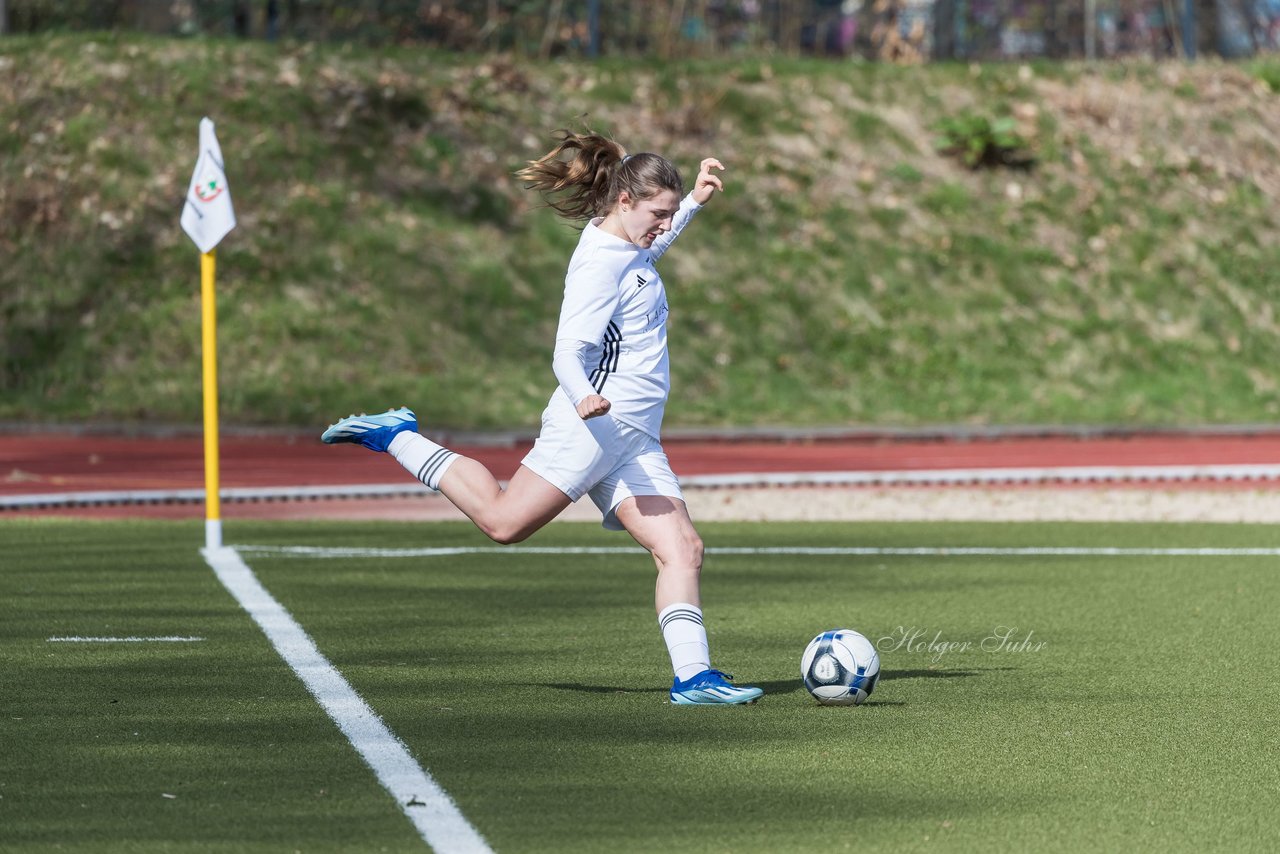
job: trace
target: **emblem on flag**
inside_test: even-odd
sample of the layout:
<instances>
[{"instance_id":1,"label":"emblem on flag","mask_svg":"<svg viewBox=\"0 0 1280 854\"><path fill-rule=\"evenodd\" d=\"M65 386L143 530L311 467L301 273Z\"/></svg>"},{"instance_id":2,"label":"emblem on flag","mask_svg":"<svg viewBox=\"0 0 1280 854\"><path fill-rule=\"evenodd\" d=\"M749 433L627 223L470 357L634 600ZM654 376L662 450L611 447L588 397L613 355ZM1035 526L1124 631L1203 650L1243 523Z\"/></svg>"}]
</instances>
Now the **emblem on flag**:
<instances>
[{"instance_id":1,"label":"emblem on flag","mask_svg":"<svg viewBox=\"0 0 1280 854\"><path fill-rule=\"evenodd\" d=\"M217 177L213 177L206 180L202 180L196 183L194 191L198 199L202 202L208 203L215 199L222 193L225 188L225 183Z\"/></svg>"}]
</instances>

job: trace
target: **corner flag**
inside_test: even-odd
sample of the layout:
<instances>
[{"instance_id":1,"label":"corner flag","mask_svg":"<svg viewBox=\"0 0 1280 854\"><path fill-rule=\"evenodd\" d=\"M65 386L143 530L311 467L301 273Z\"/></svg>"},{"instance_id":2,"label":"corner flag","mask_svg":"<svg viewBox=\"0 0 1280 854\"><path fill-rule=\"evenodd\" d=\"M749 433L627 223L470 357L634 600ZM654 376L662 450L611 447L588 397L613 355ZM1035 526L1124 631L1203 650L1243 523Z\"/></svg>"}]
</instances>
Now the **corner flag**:
<instances>
[{"instance_id":1,"label":"corner flag","mask_svg":"<svg viewBox=\"0 0 1280 854\"><path fill-rule=\"evenodd\" d=\"M216 136L213 122L206 117L200 121L199 132L200 150L181 217L181 225L203 254L209 253L236 224L230 193L224 169L222 154Z\"/></svg>"},{"instance_id":2,"label":"corner flag","mask_svg":"<svg viewBox=\"0 0 1280 854\"><path fill-rule=\"evenodd\" d=\"M202 284L201 288L206 516L206 549L217 549L222 547L219 481L216 350L215 247L236 224L221 152L211 119L205 117L200 121L199 134L200 150L180 219L182 228L201 251Z\"/></svg>"}]
</instances>

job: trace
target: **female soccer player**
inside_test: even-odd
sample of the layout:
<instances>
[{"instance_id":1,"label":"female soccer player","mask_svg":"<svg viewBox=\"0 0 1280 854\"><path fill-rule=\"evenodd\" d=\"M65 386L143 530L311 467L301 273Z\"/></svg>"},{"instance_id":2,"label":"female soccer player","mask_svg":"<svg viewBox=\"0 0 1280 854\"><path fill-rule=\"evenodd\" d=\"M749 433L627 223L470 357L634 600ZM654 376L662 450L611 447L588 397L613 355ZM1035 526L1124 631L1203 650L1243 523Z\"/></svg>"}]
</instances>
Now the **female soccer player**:
<instances>
[{"instance_id":1,"label":"female soccer player","mask_svg":"<svg viewBox=\"0 0 1280 854\"><path fill-rule=\"evenodd\" d=\"M425 485L442 493L494 541L508 544L526 539L586 493L601 510L605 529L625 530L653 555L657 568L656 609L675 675L669 698L678 705L752 703L763 694L760 688L733 686L724 673L711 668L699 592L703 547L658 437L670 384L666 327L669 303L655 264L694 216L724 185L713 171L725 168L716 158L703 159L692 192L683 197L682 177L669 161L653 152L628 155L618 143L600 135L563 132L556 148L517 173L564 218L587 221L568 267L552 366L559 384L544 411L540 436L505 489L480 462L456 454L418 434L415 414L407 408L341 419L322 434L325 443L353 442L389 454Z\"/></svg>"}]
</instances>

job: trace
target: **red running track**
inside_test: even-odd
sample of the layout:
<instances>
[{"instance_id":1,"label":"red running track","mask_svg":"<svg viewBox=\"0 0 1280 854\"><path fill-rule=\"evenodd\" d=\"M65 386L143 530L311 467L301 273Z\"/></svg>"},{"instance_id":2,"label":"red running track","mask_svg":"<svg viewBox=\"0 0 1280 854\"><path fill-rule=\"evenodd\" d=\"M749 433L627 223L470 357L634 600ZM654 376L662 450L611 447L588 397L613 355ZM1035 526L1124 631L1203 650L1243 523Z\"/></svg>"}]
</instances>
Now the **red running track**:
<instances>
[{"instance_id":1,"label":"red running track","mask_svg":"<svg viewBox=\"0 0 1280 854\"><path fill-rule=\"evenodd\" d=\"M1241 435L1144 435L1098 438L1043 437L954 440L887 439L786 441L677 439L663 442L675 471L681 476L781 472L863 472L1099 466L1129 467L1138 466L1280 464L1280 434ZM35 436L0 435L0 497L85 491L198 489L203 487L203 451L201 438L132 438L56 434ZM310 437L271 436L250 438L232 436L221 438L222 487L299 487L403 482L405 474L392 459L351 446L329 447ZM528 441L501 446L458 444L452 449L483 462L501 479L509 478L528 449Z\"/></svg>"}]
</instances>

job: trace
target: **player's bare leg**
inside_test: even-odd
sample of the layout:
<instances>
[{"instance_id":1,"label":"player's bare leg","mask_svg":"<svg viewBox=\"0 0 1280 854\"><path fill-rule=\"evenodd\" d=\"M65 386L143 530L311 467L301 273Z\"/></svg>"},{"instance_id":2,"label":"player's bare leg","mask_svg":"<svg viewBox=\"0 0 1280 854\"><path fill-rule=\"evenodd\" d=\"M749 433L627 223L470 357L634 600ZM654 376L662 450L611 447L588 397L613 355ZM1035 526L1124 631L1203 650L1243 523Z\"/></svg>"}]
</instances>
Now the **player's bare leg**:
<instances>
[{"instance_id":1,"label":"player's bare leg","mask_svg":"<svg viewBox=\"0 0 1280 854\"><path fill-rule=\"evenodd\" d=\"M439 490L489 537L499 543L512 543L524 540L556 517L572 503L569 496L524 466L520 466L505 489L482 463L470 458L459 457L450 467L441 480Z\"/></svg>"},{"instance_id":2,"label":"player's bare leg","mask_svg":"<svg viewBox=\"0 0 1280 854\"><path fill-rule=\"evenodd\" d=\"M653 555L658 573L655 594L655 605L658 613L677 602L700 606L700 577L703 555L703 545L683 501L665 496L640 496L626 499L617 507L616 514L619 521L638 543Z\"/></svg>"}]
</instances>

